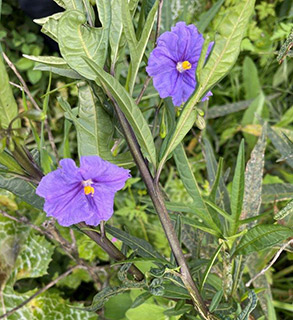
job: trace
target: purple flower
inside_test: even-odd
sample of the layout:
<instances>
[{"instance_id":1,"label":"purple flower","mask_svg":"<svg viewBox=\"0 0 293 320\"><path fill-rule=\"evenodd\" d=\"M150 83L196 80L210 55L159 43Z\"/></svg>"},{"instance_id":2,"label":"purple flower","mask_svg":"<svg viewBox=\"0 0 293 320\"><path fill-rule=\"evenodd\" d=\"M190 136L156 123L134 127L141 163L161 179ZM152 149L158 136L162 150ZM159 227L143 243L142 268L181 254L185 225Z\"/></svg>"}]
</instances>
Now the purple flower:
<instances>
[{"instance_id":1,"label":"purple flower","mask_svg":"<svg viewBox=\"0 0 293 320\"><path fill-rule=\"evenodd\" d=\"M159 93L161 98L165 98L171 95L174 106L179 106L183 103L186 102L195 89L196 85L196 80L195 75L197 66L204 42L204 38L193 24L186 26L185 22L178 22L171 32L168 31L164 33L158 38L157 47L151 52L146 70L149 76L153 77L153 82L154 86ZM207 52L208 57L213 45L213 42L209 44ZM206 96L201 100L204 101L213 94L209 91Z\"/></svg>"},{"instance_id":2,"label":"purple flower","mask_svg":"<svg viewBox=\"0 0 293 320\"><path fill-rule=\"evenodd\" d=\"M97 156L85 156L80 158L80 168L77 167L72 159L64 159L60 161L61 167L43 177L36 191L37 194L45 199L44 211L50 216L55 217L60 225L65 226L69 226L80 222L84 222L89 225L97 226L102 220L106 221L113 215L114 196L117 191L123 188L125 182L130 176L129 170L124 169L104 160Z\"/></svg>"}]
</instances>

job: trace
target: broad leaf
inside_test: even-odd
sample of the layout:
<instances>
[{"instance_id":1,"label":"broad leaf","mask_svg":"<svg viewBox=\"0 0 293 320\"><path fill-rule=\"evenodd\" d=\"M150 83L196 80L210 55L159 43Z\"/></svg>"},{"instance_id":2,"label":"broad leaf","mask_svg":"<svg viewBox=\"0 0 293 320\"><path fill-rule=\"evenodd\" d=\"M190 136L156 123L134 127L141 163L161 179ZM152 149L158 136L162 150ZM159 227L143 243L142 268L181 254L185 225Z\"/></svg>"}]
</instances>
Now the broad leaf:
<instances>
[{"instance_id":1,"label":"broad leaf","mask_svg":"<svg viewBox=\"0 0 293 320\"><path fill-rule=\"evenodd\" d=\"M73 10L66 11L58 23L58 40L61 53L66 62L76 71L88 79L94 80L97 77L93 71L84 60L83 57L86 57L99 65L99 66L103 67L106 59L108 42L108 36L110 24L110 6L106 5L106 1L99 1L99 16L104 18L101 20L103 27L101 28L95 28L84 25L86 22L86 17L81 11Z\"/></svg>"},{"instance_id":2,"label":"broad leaf","mask_svg":"<svg viewBox=\"0 0 293 320\"><path fill-rule=\"evenodd\" d=\"M36 187L32 184L14 176L10 174L0 173L0 188L6 189L7 190L13 193L19 197L22 200L36 208L42 210L43 206L44 200L37 195L36 195L35 191Z\"/></svg>"},{"instance_id":3,"label":"broad leaf","mask_svg":"<svg viewBox=\"0 0 293 320\"><path fill-rule=\"evenodd\" d=\"M122 85L113 77L107 73L95 63L88 59L85 60L96 75L96 81L99 86L101 81L104 86L105 86L106 90L110 91L117 103L132 127L132 128L145 155L148 155L149 158L154 165L156 164L156 151L152 135L147 122L144 117L142 113L138 107Z\"/></svg>"},{"instance_id":4,"label":"broad leaf","mask_svg":"<svg viewBox=\"0 0 293 320\"><path fill-rule=\"evenodd\" d=\"M5 129L8 127L12 119L16 117L18 113L18 108L14 98L12 90L10 85L8 76L3 59L1 54L0 59L0 126ZM13 127L17 127L19 123L19 121L15 121L13 125Z\"/></svg>"},{"instance_id":5,"label":"broad leaf","mask_svg":"<svg viewBox=\"0 0 293 320\"><path fill-rule=\"evenodd\" d=\"M24 278L35 278L40 277L47 274L48 265L52 259L52 255L55 247L44 238L46 237L36 235L32 232L22 247L21 252L17 259L17 274L16 279L18 280Z\"/></svg>"},{"instance_id":6,"label":"broad leaf","mask_svg":"<svg viewBox=\"0 0 293 320\"><path fill-rule=\"evenodd\" d=\"M244 254L248 254L254 252L260 251L271 247L279 243L288 238L293 236L293 230L289 228L279 225L258 225L247 231L247 232L242 238L237 246L234 255Z\"/></svg>"}]
</instances>

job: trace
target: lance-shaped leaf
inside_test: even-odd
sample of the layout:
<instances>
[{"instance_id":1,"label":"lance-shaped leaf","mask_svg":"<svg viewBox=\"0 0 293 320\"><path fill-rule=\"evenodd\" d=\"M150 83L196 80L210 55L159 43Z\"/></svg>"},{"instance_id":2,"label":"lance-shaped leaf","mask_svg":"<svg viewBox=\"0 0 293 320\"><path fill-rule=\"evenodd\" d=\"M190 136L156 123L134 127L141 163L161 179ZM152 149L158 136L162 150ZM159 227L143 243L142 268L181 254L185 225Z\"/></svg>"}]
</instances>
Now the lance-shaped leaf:
<instances>
[{"instance_id":1,"label":"lance-shaped leaf","mask_svg":"<svg viewBox=\"0 0 293 320\"><path fill-rule=\"evenodd\" d=\"M156 163L156 151L152 135L147 122L144 117L142 113L131 97L127 92L123 86L113 77L92 61L86 58L85 59L86 63L88 64L96 76L96 83L100 86L101 82L108 92L109 91L116 101L126 118L129 122L136 136L144 154L148 156L151 162L155 165Z\"/></svg>"},{"instance_id":2,"label":"lance-shaped leaf","mask_svg":"<svg viewBox=\"0 0 293 320\"><path fill-rule=\"evenodd\" d=\"M267 184L263 185L262 196L262 203L272 203L280 201L289 200L293 199L293 184L281 184L275 183L277 184Z\"/></svg>"},{"instance_id":3,"label":"lance-shaped leaf","mask_svg":"<svg viewBox=\"0 0 293 320\"><path fill-rule=\"evenodd\" d=\"M83 12L75 10L69 10L64 13L58 24L58 40L61 53L63 57L69 66L88 79L94 80L96 76L93 71L84 60L83 57L86 57L96 63L103 68L106 59L108 43L108 38L110 23L110 5L107 5L105 0L102 1L99 1L99 14L103 27L101 28L95 28L85 25L86 21L86 18Z\"/></svg>"},{"instance_id":4,"label":"lance-shaped leaf","mask_svg":"<svg viewBox=\"0 0 293 320\"><path fill-rule=\"evenodd\" d=\"M187 102L183 110L177 123L175 131L170 139L159 164L158 168L158 172L161 172L164 164L170 154L182 140L194 124L195 119L193 116L193 112L194 106L198 103L205 93L223 77L225 76L235 63L239 53L242 39L250 17L253 11L255 0L241 0L236 3L229 13L223 19L218 28L218 33L215 40L215 44L212 52L205 66L200 73L198 88Z\"/></svg>"},{"instance_id":5,"label":"lance-shaped leaf","mask_svg":"<svg viewBox=\"0 0 293 320\"><path fill-rule=\"evenodd\" d=\"M122 17L123 25L125 32L124 33L128 43L131 59L131 64L128 77L129 78L128 87L127 89L132 96L133 89L138 71L147 45L149 37L151 33L155 19L157 9L158 5L158 0L155 3L149 13L147 18L139 41L137 41L130 10L129 5L127 0L121 0Z\"/></svg>"},{"instance_id":6,"label":"lance-shaped leaf","mask_svg":"<svg viewBox=\"0 0 293 320\"><path fill-rule=\"evenodd\" d=\"M245 181L244 177L245 165L244 142L243 139L240 145L238 154L237 159L235 171L232 184L231 203L231 211L233 220L230 224L230 235L234 235L236 233L242 208L243 203L244 191L244 185Z\"/></svg>"},{"instance_id":7,"label":"lance-shaped leaf","mask_svg":"<svg viewBox=\"0 0 293 320\"><path fill-rule=\"evenodd\" d=\"M293 200L291 201L281 210L274 216L275 221L276 220L280 220L284 218L288 215L293 213Z\"/></svg>"},{"instance_id":8,"label":"lance-shaped leaf","mask_svg":"<svg viewBox=\"0 0 293 320\"><path fill-rule=\"evenodd\" d=\"M200 191L189 163L182 144L180 144L174 152L174 157L176 162L176 166L180 175L182 181L187 191L192 198L194 202L193 201L192 207L208 227L212 227L217 232L221 233L221 231L213 220L212 216L210 214L206 205L201 196Z\"/></svg>"},{"instance_id":9,"label":"lance-shaped leaf","mask_svg":"<svg viewBox=\"0 0 293 320\"><path fill-rule=\"evenodd\" d=\"M261 204L262 183L262 179L264 166L264 154L266 146L266 123L263 128L262 134L253 150L252 150L250 158L246 166L245 177L245 185L243 205L243 210L241 216L242 219L250 218L254 216L258 215Z\"/></svg>"},{"instance_id":10,"label":"lance-shaped leaf","mask_svg":"<svg viewBox=\"0 0 293 320\"><path fill-rule=\"evenodd\" d=\"M163 256L162 256L153 248L151 244L144 240L131 235L130 234L116 228L109 225L105 226L107 232L111 233L110 234L123 242L133 250L137 252L136 253L142 257L153 258L160 263L166 263L168 264L167 260L165 260Z\"/></svg>"},{"instance_id":11,"label":"lance-shaped leaf","mask_svg":"<svg viewBox=\"0 0 293 320\"><path fill-rule=\"evenodd\" d=\"M236 248L234 255L243 254L248 254L254 252L260 251L271 247L282 242L284 240L288 238L293 236L293 229L279 225L258 225L247 231L240 241Z\"/></svg>"},{"instance_id":12,"label":"lance-shaped leaf","mask_svg":"<svg viewBox=\"0 0 293 320\"><path fill-rule=\"evenodd\" d=\"M257 304L257 296L253 290L250 290L248 294L249 303L247 305L243 311L237 316L236 320L248 320L250 314L255 308Z\"/></svg>"}]
</instances>

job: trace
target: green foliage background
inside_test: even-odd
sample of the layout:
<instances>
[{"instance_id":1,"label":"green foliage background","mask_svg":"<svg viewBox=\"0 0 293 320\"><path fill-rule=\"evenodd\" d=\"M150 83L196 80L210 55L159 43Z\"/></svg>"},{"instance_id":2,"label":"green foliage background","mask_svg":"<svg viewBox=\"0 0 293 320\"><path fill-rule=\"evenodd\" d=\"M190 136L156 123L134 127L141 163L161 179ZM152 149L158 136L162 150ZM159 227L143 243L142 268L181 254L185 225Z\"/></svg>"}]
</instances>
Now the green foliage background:
<instances>
[{"instance_id":1,"label":"green foliage background","mask_svg":"<svg viewBox=\"0 0 293 320\"><path fill-rule=\"evenodd\" d=\"M229 62L220 64L218 77L206 83L213 86L213 94L208 103L199 103L198 108L204 112L205 128L201 131L188 120L194 109L185 108L179 120L170 101L166 99L160 111L156 108L160 103L158 94L150 84L139 106L134 103L132 97L137 97L144 83L147 57L153 47L155 15L158 3L154 1L139 1L139 10L135 10L135 1L129 1L130 11L118 0L112 0L113 24L108 25L109 7L98 7L102 28L90 29L84 26L86 18L76 11L38 22L46 33L58 39L63 61L56 52L51 55L36 27L19 9L16 1L3 0L0 35L2 49L15 65L27 83L38 104L46 110L49 123L60 157L71 157L77 160L80 155L97 154L110 161L131 168L133 177L115 198L115 212L106 232L119 240L114 243L147 274L147 287L139 286L127 278L125 269L112 261L106 253L79 231L58 227L57 231L66 241L71 241L70 231L75 235L78 254L98 274L95 280L86 269L75 269L72 273L12 315L7 319L110 319L117 320L172 319L197 319L188 301L188 293L177 278L170 275L164 266L167 258L177 268L161 226L128 150L110 104L101 89L87 84L81 76L95 81L97 73L116 99L134 129L144 154L154 166L158 161L162 166L161 184L168 197L167 207L174 222L193 275L212 311L217 310L219 318L224 314L246 320L251 311L254 319L291 319L293 313L292 302L292 246L282 253L276 264L253 284L259 301L255 309L256 297L245 288L245 283L268 264L283 242L292 236L293 154L293 128L292 81L293 63L289 56L280 65L276 59L278 51L287 38L293 26L292 19L293 9L291 1L257 1L242 41L238 35L231 41L234 51ZM0 215L0 315L13 308L68 269L73 263L58 243L26 225ZM213 38L222 36L221 41L229 41L223 36L226 30L218 29L234 12L235 4L242 8L236 0L217 1L165 0L162 13L162 33L180 20L196 24L201 32ZM35 185L23 181L11 173L21 170L5 150L0 156L0 210L18 218L25 217L36 226L41 228L45 220L41 199L35 197ZM23 118L20 136L30 151L37 150L35 159L46 173L56 168L57 163L42 123L30 118ZM13 94L17 103L10 109L6 121L1 111L1 126L6 127L17 112L33 108L30 101L12 84ZM90 56L98 65L83 60L84 51L74 36L78 29L87 41ZM207 64L200 75L200 82L204 83L214 63L215 55ZM97 42L102 53L107 43L106 32L110 37L110 53L102 55L96 50ZM115 79L102 69L105 61L110 71L115 71ZM12 71L7 68L10 82L19 83ZM217 83L228 71L238 54L238 45L241 50L236 63L225 77ZM95 1L74 1L76 8ZM56 26L56 21L69 30L63 34ZM70 34L77 49L68 46ZM94 22L95 13L90 10L87 17ZM82 306L91 306L96 313L86 311ZM67 9L71 1L59 0ZM179 124L185 114L187 120L181 128ZM131 72L127 75L130 59L132 64ZM129 26L133 18L135 30ZM1 136L4 150L6 138ZM172 152L174 158L166 162ZM230 250L224 249L223 240ZM115 152L111 151L115 139Z\"/></svg>"}]
</instances>

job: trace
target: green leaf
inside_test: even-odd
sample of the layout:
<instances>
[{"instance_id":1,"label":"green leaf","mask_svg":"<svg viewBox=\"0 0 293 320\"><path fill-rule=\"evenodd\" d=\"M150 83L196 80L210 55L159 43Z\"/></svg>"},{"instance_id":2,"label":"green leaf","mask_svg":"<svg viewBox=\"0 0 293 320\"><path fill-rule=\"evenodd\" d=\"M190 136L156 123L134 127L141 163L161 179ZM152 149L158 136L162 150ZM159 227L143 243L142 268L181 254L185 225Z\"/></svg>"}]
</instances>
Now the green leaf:
<instances>
[{"instance_id":1,"label":"green leaf","mask_svg":"<svg viewBox=\"0 0 293 320\"><path fill-rule=\"evenodd\" d=\"M253 290L250 290L248 296L249 302L248 304L242 312L237 316L236 320L248 320L249 318L250 313L256 308L257 302L257 296Z\"/></svg>"},{"instance_id":2,"label":"green leaf","mask_svg":"<svg viewBox=\"0 0 293 320\"><path fill-rule=\"evenodd\" d=\"M287 200L291 200L293 196L293 184L281 184L278 183L274 184L269 184L263 185L262 196L262 203L273 203L275 202Z\"/></svg>"},{"instance_id":3,"label":"green leaf","mask_svg":"<svg viewBox=\"0 0 293 320\"><path fill-rule=\"evenodd\" d=\"M250 159L246 165L245 178L245 186L243 204L243 208L241 216L242 219L250 218L259 214L259 210L261 205L262 181L263 172L264 168L264 155L266 147L266 123L263 127L262 134L254 148L251 153Z\"/></svg>"},{"instance_id":4,"label":"green leaf","mask_svg":"<svg viewBox=\"0 0 293 320\"><path fill-rule=\"evenodd\" d=\"M192 171L182 144L181 144L175 149L174 154L175 162L182 181L187 191L190 195L194 201L191 205L194 211L196 211L198 216L202 219L207 226L212 228L220 234L221 234L221 231L213 220L201 196L200 191Z\"/></svg>"},{"instance_id":5,"label":"green leaf","mask_svg":"<svg viewBox=\"0 0 293 320\"><path fill-rule=\"evenodd\" d=\"M123 33L123 24L121 12L121 0L112 0L111 5L111 17L112 17L111 21L109 37L109 41L111 50L111 71L113 72L115 69L116 62L118 61L119 57L119 50L121 46L121 42Z\"/></svg>"},{"instance_id":6,"label":"green leaf","mask_svg":"<svg viewBox=\"0 0 293 320\"><path fill-rule=\"evenodd\" d=\"M23 246L20 254L17 259L17 274L16 278L17 280L25 278L35 278L40 277L47 274L48 265L52 259L52 255L55 247L44 238L46 237L36 235L32 232L26 241Z\"/></svg>"},{"instance_id":7,"label":"green leaf","mask_svg":"<svg viewBox=\"0 0 293 320\"><path fill-rule=\"evenodd\" d=\"M70 78L75 79L83 79L83 78L80 74L73 70L68 66L63 68L64 67L57 67L51 66L44 64L40 63L35 65L34 70L47 71L61 76Z\"/></svg>"},{"instance_id":8,"label":"green leaf","mask_svg":"<svg viewBox=\"0 0 293 320\"><path fill-rule=\"evenodd\" d=\"M151 297L152 297L152 293L151 295L149 292L145 292L141 294L137 297L136 298L131 306L131 308L135 308L144 303Z\"/></svg>"},{"instance_id":9,"label":"green leaf","mask_svg":"<svg viewBox=\"0 0 293 320\"><path fill-rule=\"evenodd\" d=\"M111 298L118 295L126 292L132 289L138 288L137 286L133 286L133 287L127 285L123 285L119 287L107 287L102 290L97 294L94 297L91 306L84 308L84 310L94 312L102 308L107 301Z\"/></svg>"},{"instance_id":10,"label":"green leaf","mask_svg":"<svg viewBox=\"0 0 293 320\"><path fill-rule=\"evenodd\" d=\"M202 14L200 17L199 21L196 24L198 28L199 32L203 34L213 19L220 9L225 0L219 0L215 3L214 3L210 9Z\"/></svg>"},{"instance_id":11,"label":"green leaf","mask_svg":"<svg viewBox=\"0 0 293 320\"><path fill-rule=\"evenodd\" d=\"M255 0L241 0L236 3L231 12L225 16L218 28L214 48L205 66L200 73L199 86L191 97L187 102L183 110L177 123L175 131L170 139L158 166L158 172L160 173L166 160L170 154L182 140L194 124L195 118L193 115L194 111L193 108L198 103L205 93L223 77L225 76L235 63L240 50L240 45L250 17L253 11Z\"/></svg>"},{"instance_id":12,"label":"green leaf","mask_svg":"<svg viewBox=\"0 0 293 320\"><path fill-rule=\"evenodd\" d=\"M57 13L52 15L44 18L38 19L34 19L34 22L42 26L41 32L53 39L54 41L58 42L58 23L61 17L63 16L64 12L59 12Z\"/></svg>"},{"instance_id":13,"label":"green leaf","mask_svg":"<svg viewBox=\"0 0 293 320\"><path fill-rule=\"evenodd\" d=\"M214 152L212 146L210 142L207 138L203 138L204 143L203 150L203 154L206 161L207 167L209 184L212 185L214 184L216 179L217 179L217 163ZM224 182L224 178L222 177L221 176L219 183L219 187L217 191L217 199L220 203L222 208L224 208L226 212L230 213L230 200L228 192Z\"/></svg>"},{"instance_id":14,"label":"green leaf","mask_svg":"<svg viewBox=\"0 0 293 320\"><path fill-rule=\"evenodd\" d=\"M12 90L9 83L9 79L6 70L3 59L1 54L0 59L0 126L5 129L7 129L12 119L16 117L18 113L18 108L14 98ZM14 121L13 128L18 127L19 123L20 123L18 119L17 121Z\"/></svg>"},{"instance_id":15,"label":"green leaf","mask_svg":"<svg viewBox=\"0 0 293 320\"><path fill-rule=\"evenodd\" d=\"M202 93L207 91L209 89L223 77L225 76L235 63L240 51L240 47L243 36L246 30L249 19L253 12L255 0L242 0L236 2L234 7L224 17L217 29L217 33L215 39L215 45L206 65L203 69L200 76L200 85Z\"/></svg>"},{"instance_id":16,"label":"green leaf","mask_svg":"<svg viewBox=\"0 0 293 320\"><path fill-rule=\"evenodd\" d=\"M23 175L24 174L24 170L23 169L9 153L5 151L1 152L0 153L0 164L4 166L11 172Z\"/></svg>"},{"instance_id":17,"label":"green leaf","mask_svg":"<svg viewBox=\"0 0 293 320\"><path fill-rule=\"evenodd\" d=\"M129 122L134 132L142 150L149 158L151 162L155 165L156 163L156 151L152 135L147 122L144 117L142 113L134 101L126 91L125 89L116 79L106 72L92 61L88 59L85 60L95 73L97 77L96 81L98 85L100 80L106 88L111 93L118 104L121 110L124 114L126 118Z\"/></svg>"},{"instance_id":18,"label":"green leaf","mask_svg":"<svg viewBox=\"0 0 293 320\"><path fill-rule=\"evenodd\" d=\"M218 190L222 175L223 159L224 158L220 158L219 161L215 178L214 182L212 186L212 189L210 193L209 198L212 202L216 202L217 190Z\"/></svg>"},{"instance_id":19,"label":"green leaf","mask_svg":"<svg viewBox=\"0 0 293 320\"><path fill-rule=\"evenodd\" d=\"M123 242L133 250L139 255L142 257L149 257L154 258L160 263L168 263L166 264L170 263L154 249L151 244L150 244L146 241L131 235L125 232L107 224L105 227L106 231L110 233L110 234Z\"/></svg>"},{"instance_id":20,"label":"green leaf","mask_svg":"<svg viewBox=\"0 0 293 320\"><path fill-rule=\"evenodd\" d=\"M276 220L280 220L284 218L288 215L293 213L293 200L291 201L281 210L274 216L275 221Z\"/></svg>"},{"instance_id":21,"label":"green leaf","mask_svg":"<svg viewBox=\"0 0 293 320\"><path fill-rule=\"evenodd\" d=\"M236 165L235 171L232 184L231 201L231 211L233 220L230 225L230 235L234 235L237 231L240 216L242 209L244 193L244 185L245 181L244 177L245 169L245 163L244 144L244 140L242 140L239 148Z\"/></svg>"},{"instance_id":22,"label":"green leaf","mask_svg":"<svg viewBox=\"0 0 293 320\"><path fill-rule=\"evenodd\" d=\"M200 286L200 290L202 291L204 287L204 285L211 270L211 269L215 262L217 258L217 257L221 250L224 244L223 241L218 247L214 254L213 255L210 259L210 260L204 272L202 280Z\"/></svg>"},{"instance_id":23,"label":"green leaf","mask_svg":"<svg viewBox=\"0 0 293 320\"><path fill-rule=\"evenodd\" d=\"M141 305L134 309L129 309L126 313L126 318L129 320L149 320L151 316L151 319L161 320L165 320L167 318L164 314L165 308L162 306L158 305L154 303L150 303L146 303Z\"/></svg>"},{"instance_id":24,"label":"green leaf","mask_svg":"<svg viewBox=\"0 0 293 320\"><path fill-rule=\"evenodd\" d=\"M164 297L170 299L190 299L190 296L188 292L184 287L180 287L172 283L166 284L165 283L163 284L164 288Z\"/></svg>"},{"instance_id":25,"label":"green leaf","mask_svg":"<svg viewBox=\"0 0 293 320\"><path fill-rule=\"evenodd\" d=\"M283 158L284 158L290 167L293 168L293 167L292 147L286 138L278 133L277 133L276 129L274 129L269 126L268 127L268 136L269 138L272 142L275 148L281 153L282 157Z\"/></svg>"},{"instance_id":26,"label":"green leaf","mask_svg":"<svg viewBox=\"0 0 293 320\"><path fill-rule=\"evenodd\" d=\"M150 11L146 20L144 26L140 39L137 41L133 24L130 10L129 5L127 0L122 0L122 7L121 5L122 12L122 18L125 36L127 40L129 48L131 60L131 65L129 71L127 88L131 96L133 91L133 90L139 68L148 43L149 39L154 23L159 1L157 0Z\"/></svg>"},{"instance_id":27,"label":"green leaf","mask_svg":"<svg viewBox=\"0 0 293 320\"><path fill-rule=\"evenodd\" d=\"M60 49L62 56L72 69L73 69L88 79L94 80L97 77L93 71L84 60L83 57L86 57L96 63L103 68L106 59L108 42L108 36L110 24L110 6L106 4L105 0L97 2L99 3L99 16L103 26L102 28L93 28L86 25L86 17L81 11L73 10L66 11L60 20L58 26L58 40Z\"/></svg>"},{"instance_id":28,"label":"green leaf","mask_svg":"<svg viewBox=\"0 0 293 320\"><path fill-rule=\"evenodd\" d=\"M0 188L6 189L7 190L13 193L25 202L40 210L44 210L43 209L44 200L37 195L36 195L35 191L36 187L32 184L21 179L17 178L11 174L7 174L3 173L0 172Z\"/></svg>"},{"instance_id":29,"label":"green leaf","mask_svg":"<svg viewBox=\"0 0 293 320\"><path fill-rule=\"evenodd\" d=\"M248 56L246 56L243 63L243 82L246 96L246 99L253 99L257 97L260 94L261 90L261 86L259 80L257 68L252 59Z\"/></svg>"},{"instance_id":30,"label":"green leaf","mask_svg":"<svg viewBox=\"0 0 293 320\"><path fill-rule=\"evenodd\" d=\"M282 242L284 240L293 235L293 230L289 228L279 225L258 225L247 231L247 232L242 238L236 248L234 255L244 254L248 254L253 252L257 252L271 247Z\"/></svg>"},{"instance_id":31,"label":"green leaf","mask_svg":"<svg viewBox=\"0 0 293 320\"><path fill-rule=\"evenodd\" d=\"M111 152L111 145L114 132L114 127L110 117L94 94L92 88L88 85L84 83L79 83L78 87L79 105L78 117L73 113L67 102L60 97L58 99L59 103L66 112L67 116L72 120L75 125L77 133L78 148L79 156L94 155L98 155L103 158L103 159L122 166L127 167L131 166L133 163L131 155L128 153L118 155L114 157Z\"/></svg>"},{"instance_id":32,"label":"green leaf","mask_svg":"<svg viewBox=\"0 0 293 320\"><path fill-rule=\"evenodd\" d=\"M45 292L35 298L23 307L17 310L13 315L9 316L9 320L17 320L21 319L34 320L56 319L65 320L95 320L97 316L88 312L81 310L82 304L72 304L69 300L65 300L57 293ZM11 286L7 286L3 292L4 304L7 312L8 311L23 302L36 292L34 291L26 292L22 294L15 291L13 289ZM2 313L2 307L0 310L0 316ZM72 307L69 306L71 303Z\"/></svg>"},{"instance_id":33,"label":"green leaf","mask_svg":"<svg viewBox=\"0 0 293 320\"><path fill-rule=\"evenodd\" d=\"M211 313L215 311L217 308L219 304L220 303L223 296L223 289L220 289L213 297L211 303L209 307L209 310Z\"/></svg>"}]
</instances>

